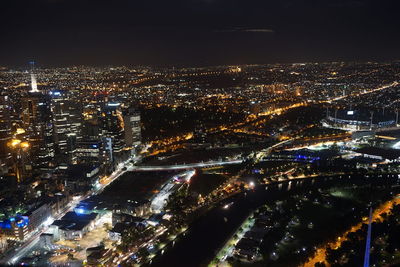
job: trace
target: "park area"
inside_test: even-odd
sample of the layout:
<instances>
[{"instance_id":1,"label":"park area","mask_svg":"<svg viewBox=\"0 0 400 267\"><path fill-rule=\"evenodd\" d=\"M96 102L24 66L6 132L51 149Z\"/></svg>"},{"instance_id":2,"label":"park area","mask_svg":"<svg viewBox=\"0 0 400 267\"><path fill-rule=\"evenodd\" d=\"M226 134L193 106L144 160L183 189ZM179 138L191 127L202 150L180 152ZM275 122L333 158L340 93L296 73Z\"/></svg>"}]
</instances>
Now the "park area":
<instances>
[{"instance_id":1,"label":"park area","mask_svg":"<svg viewBox=\"0 0 400 267\"><path fill-rule=\"evenodd\" d=\"M259 248L259 252L262 256L260 260L251 263L251 266L269 266L273 267L286 266L301 266L314 257L318 248L325 244L334 242L353 226L365 221L369 211L370 203L375 209L391 198L400 191L399 187L380 187L372 189L374 196L372 201L370 186L344 186L325 190L317 189L311 190L303 194L296 194L289 198L268 203L260 207L254 214L255 226L268 229ZM250 266L248 261L232 256L227 258L225 262L237 266ZM261 221L257 220L258 215L267 218ZM328 256L333 257L331 252ZM359 234L360 239L364 237Z\"/></svg>"}]
</instances>

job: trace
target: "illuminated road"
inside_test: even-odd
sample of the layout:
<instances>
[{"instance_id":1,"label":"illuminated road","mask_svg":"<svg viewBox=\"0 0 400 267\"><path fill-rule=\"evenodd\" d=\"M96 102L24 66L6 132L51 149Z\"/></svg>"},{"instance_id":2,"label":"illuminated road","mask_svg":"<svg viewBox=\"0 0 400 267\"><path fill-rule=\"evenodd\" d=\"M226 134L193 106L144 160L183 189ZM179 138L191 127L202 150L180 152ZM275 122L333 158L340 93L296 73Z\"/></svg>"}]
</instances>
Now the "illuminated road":
<instances>
[{"instance_id":1,"label":"illuminated road","mask_svg":"<svg viewBox=\"0 0 400 267\"><path fill-rule=\"evenodd\" d=\"M255 156L254 159L254 163L258 163L262 158L267 157L271 153L274 148L277 148L287 143L289 143L296 139L292 138L291 138L286 140L285 140L271 146L258 152Z\"/></svg>"},{"instance_id":2,"label":"illuminated road","mask_svg":"<svg viewBox=\"0 0 400 267\"><path fill-rule=\"evenodd\" d=\"M347 231L336 239L335 241L327 243L328 244L323 245L317 249L315 255L309 258L307 262L302 267L313 267L316 263L321 262L325 263L328 267L329 265L326 259L327 254L326 252L328 248L336 250L341 246L343 242L347 240L350 233L356 232L362 228L363 224L368 224L368 219L363 217L363 221L353 226ZM400 204L400 195L397 195L396 197L382 204L374 210L372 217L372 222L384 221L384 214L389 214L393 206Z\"/></svg>"},{"instance_id":3,"label":"illuminated road","mask_svg":"<svg viewBox=\"0 0 400 267\"><path fill-rule=\"evenodd\" d=\"M330 103L336 101L344 99L348 97L355 96L359 96L372 93L383 90L389 88L399 85L400 84L396 81L391 84L382 86L377 88L366 91L363 92L350 94L337 97L329 100L323 101L322 102Z\"/></svg>"},{"instance_id":4,"label":"illuminated road","mask_svg":"<svg viewBox=\"0 0 400 267\"><path fill-rule=\"evenodd\" d=\"M151 208L153 212L157 213L161 212L166 204L166 202L170 195L176 190L178 186L176 182L176 180L181 180L187 182L195 175L195 170L191 170L174 176L168 181L163 185L159 193L156 194L151 201Z\"/></svg>"}]
</instances>

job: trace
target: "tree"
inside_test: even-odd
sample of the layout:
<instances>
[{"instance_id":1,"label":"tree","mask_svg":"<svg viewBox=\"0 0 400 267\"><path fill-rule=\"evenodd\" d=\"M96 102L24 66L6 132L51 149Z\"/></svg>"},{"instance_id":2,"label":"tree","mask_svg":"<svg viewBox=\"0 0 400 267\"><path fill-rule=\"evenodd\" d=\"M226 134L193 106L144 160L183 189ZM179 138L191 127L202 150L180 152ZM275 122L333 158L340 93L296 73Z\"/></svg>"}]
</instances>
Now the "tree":
<instances>
[{"instance_id":1,"label":"tree","mask_svg":"<svg viewBox=\"0 0 400 267\"><path fill-rule=\"evenodd\" d=\"M177 215L183 215L185 210L188 208L188 202L189 202L187 194L187 190L181 189L180 189L175 192L169 197L166 205L166 209Z\"/></svg>"}]
</instances>

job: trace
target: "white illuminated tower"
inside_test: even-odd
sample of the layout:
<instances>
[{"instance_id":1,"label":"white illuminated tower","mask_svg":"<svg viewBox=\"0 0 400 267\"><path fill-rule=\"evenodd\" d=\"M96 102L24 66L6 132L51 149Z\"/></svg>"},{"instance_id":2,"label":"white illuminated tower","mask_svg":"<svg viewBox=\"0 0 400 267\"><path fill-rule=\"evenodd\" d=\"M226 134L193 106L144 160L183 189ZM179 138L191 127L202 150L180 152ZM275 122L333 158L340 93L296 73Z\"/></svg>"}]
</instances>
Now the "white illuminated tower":
<instances>
[{"instance_id":1,"label":"white illuminated tower","mask_svg":"<svg viewBox=\"0 0 400 267\"><path fill-rule=\"evenodd\" d=\"M30 72L31 78L31 92L35 93L39 92L37 87L37 83L35 71L34 66L34 61L32 61L31 63L30 61L31 67L31 74Z\"/></svg>"},{"instance_id":2,"label":"white illuminated tower","mask_svg":"<svg viewBox=\"0 0 400 267\"><path fill-rule=\"evenodd\" d=\"M54 155L55 151L54 152L53 123L51 108L51 99L49 94L44 94L38 90L36 82L36 77L34 69L34 63L30 61L31 67L31 89L26 96L21 98L22 114L22 125L27 134L27 139L30 145L30 152L33 163L33 171L44 170L48 170L53 164Z\"/></svg>"}]
</instances>

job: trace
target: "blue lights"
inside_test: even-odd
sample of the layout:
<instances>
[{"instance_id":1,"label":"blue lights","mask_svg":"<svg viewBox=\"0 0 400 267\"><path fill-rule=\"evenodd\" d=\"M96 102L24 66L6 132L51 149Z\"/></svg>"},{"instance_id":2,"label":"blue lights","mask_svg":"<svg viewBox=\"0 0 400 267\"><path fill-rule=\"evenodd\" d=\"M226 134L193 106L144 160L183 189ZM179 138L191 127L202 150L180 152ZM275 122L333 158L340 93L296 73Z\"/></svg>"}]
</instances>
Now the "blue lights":
<instances>
[{"instance_id":1,"label":"blue lights","mask_svg":"<svg viewBox=\"0 0 400 267\"><path fill-rule=\"evenodd\" d=\"M26 226L29 224L29 220L28 217L19 215L15 216L17 217L12 217L4 221L0 222L0 228L3 229L11 229L14 227L16 227L21 228Z\"/></svg>"},{"instance_id":2,"label":"blue lights","mask_svg":"<svg viewBox=\"0 0 400 267\"><path fill-rule=\"evenodd\" d=\"M304 159L304 160L307 159L307 156L301 155L296 155L296 158L297 160Z\"/></svg>"},{"instance_id":3,"label":"blue lights","mask_svg":"<svg viewBox=\"0 0 400 267\"><path fill-rule=\"evenodd\" d=\"M3 229L10 229L12 228L10 220L6 221L0 222L0 228Z\"/></svg>"},{"instance_id":4,"label":"blue lights","mask_svg":"<svg viewBox=\"0 0 400 267\"><path fill-rule=\"evenodd\" d=\"M307 161L312 162L320 160L320 157L316 157L308 156L297 154L295 157L295 161Z\"/></svg>"},{"instance_id":5,"label":"blue lights","mask_svg":"<svg viewBox=\"0 0 400 267\"><path fill-rule=\"evenodd\" d=\"M50 91L50 93L48 94L55 96L61 96L61 92L57 91Z\"/></svg>"},{"instance_id":6,"label":"blue lights","mask_svg":"<svg viewBox=\"0 0 400 267\"><path fill-rule=\"evenodd\" d=\"M17 227L21 228L29 224L27 223L29 222L27 217L23 217L19 218L19 219L16 224L17 226Z\"/></svg>"},{"instance_id":7,"label":"blue lights","mask_svg":"<svg viewBox=\"0 0 400 267\"><path fill-rule=\"evenodd\" d=\"M75 211L78 215L81 214L86 214L86 210L83 208L76 208Z\"/></svg>"}]
</instances>

